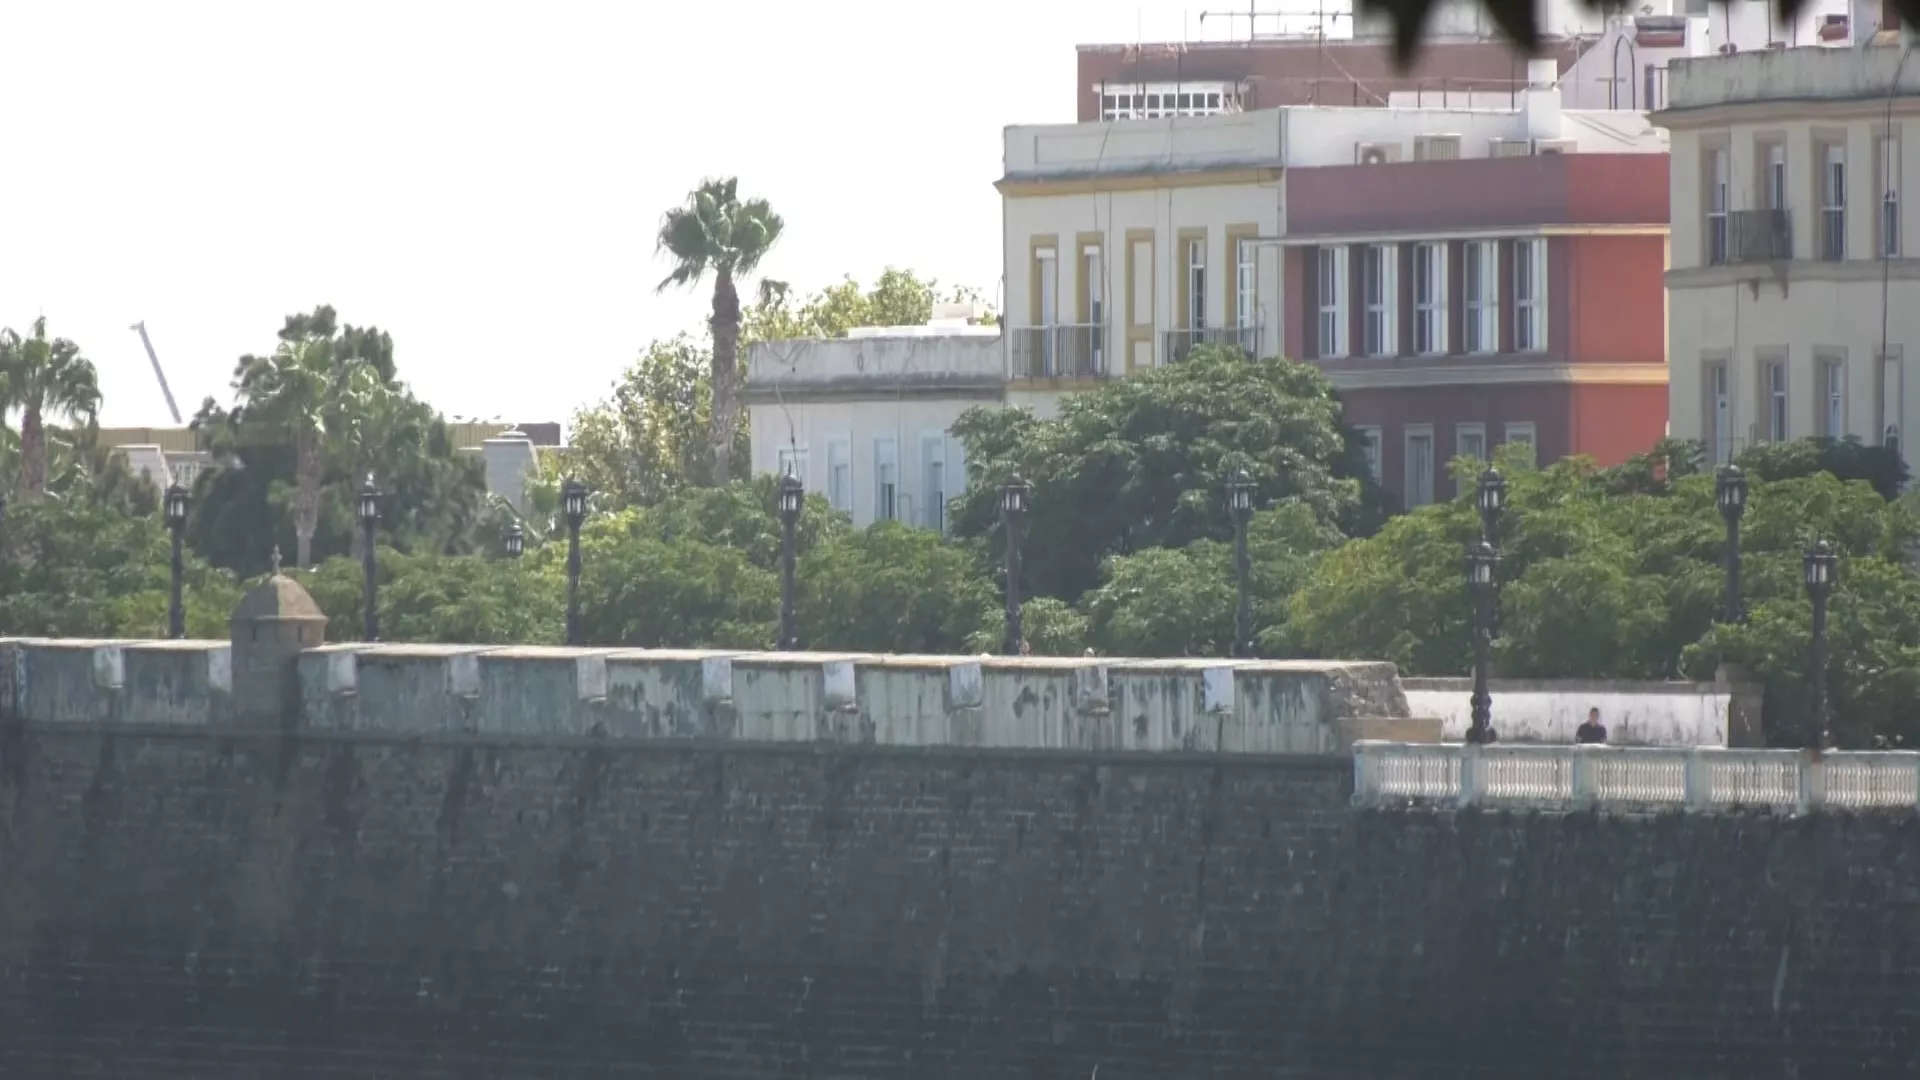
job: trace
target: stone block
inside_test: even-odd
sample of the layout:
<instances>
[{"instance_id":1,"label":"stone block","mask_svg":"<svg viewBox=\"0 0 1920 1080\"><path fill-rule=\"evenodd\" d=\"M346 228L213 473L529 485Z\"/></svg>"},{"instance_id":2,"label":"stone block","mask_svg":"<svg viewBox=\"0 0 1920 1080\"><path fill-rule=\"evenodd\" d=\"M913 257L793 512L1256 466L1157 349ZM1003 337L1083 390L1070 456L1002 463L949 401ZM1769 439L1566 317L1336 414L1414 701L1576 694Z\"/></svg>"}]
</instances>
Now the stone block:
<instances>
[{"instance_id":1,"label":"stone block","mask_svg":"<svg viewBox=\"0 0 1920 1080\"><path fill-rule=\"evenodd\" d=\"M358 654L372 646L356 643L347 643L304 650L296 658L296 674L299 690L300 712L297 725L308 729L343 731L360 730L359 709Z\"/></svg>"},{"instance_id":2,"label":"stone block","mask_svg":"<svg viewBox=\"0 0 1920 1080\"><path fill-rule=\"evenodd\" d=\"M908 746L984 746L981 666L977 657L890 655L873 658L859 665L857 695L859 712L869 721L877 744Z\"/></svg>"},{"instance_id":3,"label":"stone block","mask_svg":"<svg viewBox=\"0 0 1920 1080\"><path fill-rule=\"evenodd\" d=\"M1119 748L1146 751L1170 750L1211 751L1220 749L1222 729L1232 724L1236 666L1232 661L1190 658L1149 660L1116 660L1107 668L1115 716L1109 728Z\"/></svg>"},{"instance_id":4,"label":"stone block","mask_svg":"<svg viewBox=\"0 0 1920 1080\"><path fill-rule=\"evenodd\" d=\"M604 732L609 691L607 658L620 650L541 647L515 647L485 651L478 655L479 690L476 730L482 734L516 736L583 736Z\"/></svg>"},{"instance_id":5,"label":"stone block","mask_svg":"<svg viewBox=\"0 0 1920 1080\"><path fill-rule=\"evenodd\" d=\"M487 646L420 644L395 644L364 647L355 654L358 706L354 722L358 728L409 734L444 734L476 730L481 687L479 658L492 649Z\"/></svg>"},{"instance_id":6,"label":"stone block","mask_svg":"<svg viewBox=\"0 0 1920 1080\"><path fill-rule=\"evenodd\" d=\"M1321 755L1343 753L1351 741L1342 734L1341 722L1354 719L1405 718L1409 712L1394 664L1383 662L1300 661L1245 661L1236 666L1233 720L1221 727L1218 749L1228 752L1309 754Z\"/></svg>"},{"instance_id":7,"label":"stone block","mask_svg":"<svg viewBox=\"0 0 1920 1080\"><path fill-rule=\"evenodd\" d=\"M611 653L605 659L607 687L604 718L609 736L620 738L730 738L734 736L733 652L706 650L637 650Z\"/></svg>"},{"instance_id":8,"label":"stone block","mask_svg":"<svg viewBox=\"0 0 1920 1080\"><path fill-rule=\"evenodd\" d=\"M232 710L231 644L224 641L191 640L130 642L120 650L122 682L125 690L123 716L129 723L172 724L188 726L223 725L230 721Z\"/></svg>"},{"instance_id":9,"label":"stone block","mask_svg":"<svg viewBox=\"0 0 1920 1080\"><path fill-rule=\"evenodd\" d=\"M1122 744L1110 703L1108 662L1097 658L985 657L980 659L984 729L982 745L1000 747L1084 749L1118 749Z\"/></svg>"},{"instance_id":10,"label":"stone block","mask_svg":"<svg viewBox=\"0 0 1920 1080\"><path fill-rule=\"evenodd\" d=\"M877 658L861 654L791 653L746 653L733 658L731 664L736 716L734 733L736 738L752 741L793 742L874 742L871 720L859 708L860 668Z\"/></svg>"},{"instance_id":11,"label":"stone block","mask_svg":"<svg viewBox=\"0 0 1920 1080\"><path fill-rule=\"evenodd\" d=\"M22 715L28 721L46 723L90 723L122 720L123 688L125 684L124 648L134 642L111 640L74 639L42 639L19 642L20 665L23 669Z\"/></svg>"}]
</instances>

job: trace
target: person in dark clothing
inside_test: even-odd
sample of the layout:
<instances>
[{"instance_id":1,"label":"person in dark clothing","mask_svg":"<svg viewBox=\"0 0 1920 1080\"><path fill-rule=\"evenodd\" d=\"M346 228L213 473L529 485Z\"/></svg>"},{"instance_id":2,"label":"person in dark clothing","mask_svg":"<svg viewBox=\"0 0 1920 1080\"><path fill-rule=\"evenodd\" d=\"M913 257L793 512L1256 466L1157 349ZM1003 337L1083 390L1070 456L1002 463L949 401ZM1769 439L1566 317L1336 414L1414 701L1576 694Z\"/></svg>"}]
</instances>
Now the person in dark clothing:
<instances>
[{"instance_id":1,"label":"person in dark clothing","mask_svg":"<svg viewBox=\"0 0 1920 1080\"><path fill-rule=\"evenodd\" d=\"M1585 745L1604 744L1608 741L1608 729L1601 723L1600 711L1597 707L1590 709L1587 720L1576 729L1576 743Z\"/></svg>"}]
</instances>

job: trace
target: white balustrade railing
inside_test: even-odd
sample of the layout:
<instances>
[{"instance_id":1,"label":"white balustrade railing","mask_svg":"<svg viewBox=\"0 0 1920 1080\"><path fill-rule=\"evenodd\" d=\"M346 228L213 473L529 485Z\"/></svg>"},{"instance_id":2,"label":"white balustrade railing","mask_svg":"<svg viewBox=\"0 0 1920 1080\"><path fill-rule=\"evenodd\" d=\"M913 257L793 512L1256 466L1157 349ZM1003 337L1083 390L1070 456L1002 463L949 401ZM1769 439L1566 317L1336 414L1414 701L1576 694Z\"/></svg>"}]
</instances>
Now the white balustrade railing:
<instances>
[{"instance_id":1,"label":"white balustrade railing","mask_svg":"<svg viewBox=\"0 0 1920 1080\"><path fill-rule=\"evenodd\" d=\"M1390 806L1421 803L1563 809L1592 807L1647 810L1664 808L1698 810L1767 809L1801 813L1817 810L1858 811L1893 808L1920 808L1920 751L1814 752L1785 750L1585 746L1414 744L1363 741L1355 744L1355 801L1365 806Z\"/></svg>"}]
</instances>

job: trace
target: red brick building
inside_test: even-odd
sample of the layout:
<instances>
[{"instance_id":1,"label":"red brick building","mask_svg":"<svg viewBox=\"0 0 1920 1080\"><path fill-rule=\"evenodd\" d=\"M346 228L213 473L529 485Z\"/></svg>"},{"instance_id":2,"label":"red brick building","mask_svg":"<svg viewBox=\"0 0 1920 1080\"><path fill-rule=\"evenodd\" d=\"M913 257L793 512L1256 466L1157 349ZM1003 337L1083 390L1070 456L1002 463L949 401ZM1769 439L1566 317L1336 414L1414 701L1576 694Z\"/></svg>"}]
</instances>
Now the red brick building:
<instances>
[{"instance_id":1,"label":"red brick building","mask_svg":"<svg viewBox=\"0 0 1920 1080\"><path fill-rule=\"evenodd\" d=\"M1341 389L1349 421L1374 437L1376 475L1410 507L1455 493L1446 465L1459 454L1485 457L1502 442L1531 442L1540 461L1584 453L1610 465L1653 445L1667 430L1665 285L1669 167L1665 154L1578 153L1286 169L1286 227L1283 318L1287 354L1319 364Z\"/></svg>"}]
</instances>

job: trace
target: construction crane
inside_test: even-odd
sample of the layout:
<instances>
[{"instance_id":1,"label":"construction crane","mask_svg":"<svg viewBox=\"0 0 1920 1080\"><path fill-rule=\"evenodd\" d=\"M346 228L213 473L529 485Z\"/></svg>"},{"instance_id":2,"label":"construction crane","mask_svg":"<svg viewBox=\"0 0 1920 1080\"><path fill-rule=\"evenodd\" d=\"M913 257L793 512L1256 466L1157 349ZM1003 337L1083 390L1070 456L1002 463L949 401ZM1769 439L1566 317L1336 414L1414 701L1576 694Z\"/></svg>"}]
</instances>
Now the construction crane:
<instances>
[{"instance_id":1,"label":"construction crane","mask_svg":"<svg viewBox=\"0 0 1920 1080\"><path fill-rule=\"evenodd\" d=\"M175 424L180 425L184 423L159 360L151 344L144 322L140 321L129 328L138 333L149 358Z\"/></svg>"}]
</instances>

